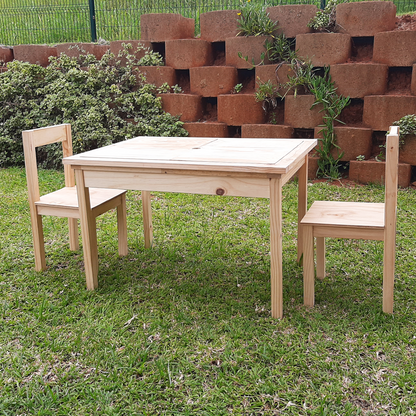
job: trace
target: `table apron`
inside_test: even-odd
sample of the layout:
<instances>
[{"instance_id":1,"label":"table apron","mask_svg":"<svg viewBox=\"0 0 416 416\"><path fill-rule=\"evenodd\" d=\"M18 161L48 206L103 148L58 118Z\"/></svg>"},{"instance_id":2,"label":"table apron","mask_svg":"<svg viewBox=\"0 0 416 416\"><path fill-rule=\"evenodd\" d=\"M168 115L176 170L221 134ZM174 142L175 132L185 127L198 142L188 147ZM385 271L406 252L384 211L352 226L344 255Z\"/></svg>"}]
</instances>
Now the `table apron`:
<instances>
[{"instance_id":1,"label":"table apron","mask_svg":"<svg viewBox=\"0 0 416 416\"><path fill-rule=\"evenodd\" d=\"M84 170L85 187L97 187L132 190L165 192L233 196L270 198L270 178L244 177L239 177L203 176L151 173L115 171Z\"/></svg>"}]
</instances>

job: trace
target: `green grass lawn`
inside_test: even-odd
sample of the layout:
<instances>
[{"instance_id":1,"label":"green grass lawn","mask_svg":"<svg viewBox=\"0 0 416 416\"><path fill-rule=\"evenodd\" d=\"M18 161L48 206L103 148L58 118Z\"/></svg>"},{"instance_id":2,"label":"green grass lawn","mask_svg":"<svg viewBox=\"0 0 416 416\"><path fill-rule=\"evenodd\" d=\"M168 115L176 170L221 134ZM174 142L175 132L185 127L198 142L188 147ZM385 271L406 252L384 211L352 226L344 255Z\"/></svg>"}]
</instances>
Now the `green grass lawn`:
<instances>
[{"instance_id":1,"label":"green grass lawn","mask_svg":"<svg viewBox=\"0 0 416 416\"><path fill-rule=\"evenodd\" d=\"M295 182L284 187L283 211L284 221L283 263L284 281L284 318L276 321L270 318L269 245L268 200L155 193L152 200L155 243L152 249L144 250L140 192L128 192L129 255L122 259L117 257L116 220L113 212L98 218L99 264L99 289L89 293L85 288L82 250L74 253L68 250L66 220L46 217L44 221L48 270L35 273L24 169L0 169L0 414L9 415L393 415L408 415L416 413L416 247L416 191L411 189L399 190L395 298L395 314L382 314L382 243L369 241L328 240L327 279L316 282L316 308L303 307L302 271L296 261L296 224L297 190ZM383 201L383 187L373 186L339 187L321 183L309 185L309 199ZM44 192L62 184L63 173L41 170L41 179L48 184Z\"/></svg>"}]
</instances>

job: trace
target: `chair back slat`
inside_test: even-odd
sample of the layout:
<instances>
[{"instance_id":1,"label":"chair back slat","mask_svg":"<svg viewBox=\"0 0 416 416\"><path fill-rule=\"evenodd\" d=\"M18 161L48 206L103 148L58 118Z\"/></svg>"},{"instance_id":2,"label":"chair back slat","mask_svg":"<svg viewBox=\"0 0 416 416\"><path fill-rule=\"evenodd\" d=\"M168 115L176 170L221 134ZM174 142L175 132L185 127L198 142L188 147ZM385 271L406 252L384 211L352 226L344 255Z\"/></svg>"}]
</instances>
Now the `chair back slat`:
<instances>
[{"instance_id":1,"label":"chair back slat","mask_svg":"<svg viewBox=\"0 0 416 416\"><path fill-rule=\"evenodd\" d=\"M67 157L72 156L73 152L72 145L72 139L71 124L65 124L66 136L66 140L62 141L63 151L63 157ZM65 186L70 187L75 186L75 174L73 169L68 165L64 165Z\"/></svg>"},{"instance_id":2,"label":"chair back slat","mask_svg":"<svg viewBox=\"0 0 416 416\"><path fill-rule=\"evenodd\" d=\"M71 128L70 124L62 124L59 125L36 129L23 131L22 133L24 153L29 199L30 206L40 199L39 185L37 167L36 148L49 144L60 142L62 142L64 158L72 155L72 143ZM75 179L73 170L67 167L64 167L65 173L65 186L75 186Z\"/></svg>"},{"instance_id":3,"label":"chair back slat","mask_svg":"<svg viewBox=\"0 0 416 416\"><path fill-rule=\"evenodd\" d=\"M399 128L396 126L392 126L386 139L386 155L385 178L385 236L389 235L389 238L394 238L396 230L396 217L398 178L398 165L399 143Z\"/></svg>"},{"instance_id":4,"label":"chair back slat","mask_svg":"<svg viewBox=\"0 0 416 416\"><path fill-rule=\"evenodd\" d=\"M59 142L63 142L67 140L67 133L66 128L67 124L58 125L30 130L29 131L33 132L32 137L33 143L35 147L38 147L53 143Z\"/></svg>"}]
</instances>

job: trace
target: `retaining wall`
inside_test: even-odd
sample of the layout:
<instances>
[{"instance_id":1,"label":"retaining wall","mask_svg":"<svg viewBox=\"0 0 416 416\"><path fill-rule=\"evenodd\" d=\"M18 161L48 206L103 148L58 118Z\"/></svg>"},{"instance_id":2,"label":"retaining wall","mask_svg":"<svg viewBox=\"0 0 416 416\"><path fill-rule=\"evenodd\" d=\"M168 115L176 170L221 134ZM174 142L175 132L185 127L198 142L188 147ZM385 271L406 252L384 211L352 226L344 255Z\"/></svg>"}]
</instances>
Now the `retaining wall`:
<instances>
[{"instance_id":1,"label":"retaining wall","mask_svg":"<svg viewBox=\"0 0 416 416\"><path fill-rule=\"evenodd\" d=\"M286 82L291 69L285 64L276 72L277 66L261 61L265 37L236 37L238 10L226 10L201 14L201 36L194 39L194 21L177 14L155 14L143 16L141 22L141 42L164 55L166 67L143 67L143 71L150 82L160 85L164 82L181 85L184 94L161 94L164 110L180 116L190 136L227 137L320 137L321 114L319 108L309 109L314 100L312 95L288 94L268 116L255 99L256 81ZM391 2L370 1L337 5L339 33L314 33L305 25L318 9L312 5L287 5L270 7L268 11L271 18L278 21L279 32L295 40L299 55L310 59L315 67L331 66L330 73L339 93L351 97L351 103L340 116L344 123L336 128L343 161L350 162L349 178L364 182L383 182L384 169L374 167L374 157L380 153L388 126L406 114L416 114L416 32L396 25L396 6ZM20 45L13 48L0 47L0 61L6 62L15 59L45 65L49 56L69 51L70 43L52 47L44 45ZM407 186L415 179L416 155L400 167L400 186ZM117 53L122 43L118 41L105 45L82 44L83 48L100 58L108 48ZM311 157L310 178L315 177L316 160ZM235 84L243 84L242 92L233 92ZM361 154L367 161L356 161ZM248 62L237 55L248 56Z\"/></svg>"}]
</instances>

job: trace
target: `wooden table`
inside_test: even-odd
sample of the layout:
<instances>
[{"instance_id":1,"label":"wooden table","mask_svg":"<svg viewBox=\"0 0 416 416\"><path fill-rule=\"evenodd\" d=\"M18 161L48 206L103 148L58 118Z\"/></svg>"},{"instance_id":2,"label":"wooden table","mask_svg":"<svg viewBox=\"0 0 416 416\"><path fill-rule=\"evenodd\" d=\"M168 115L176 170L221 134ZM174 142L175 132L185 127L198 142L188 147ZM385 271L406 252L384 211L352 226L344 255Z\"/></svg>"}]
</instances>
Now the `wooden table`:
<instances>
[{"instance_id":1,"label":"wooden table","mask_svg":"<svg viewBox=\"0 0 416 416\"><path fill-rule=\"evenodd\" d=\"M282 186L298 171L298 260L302 251L301 233L299 233L299 223L307 209L307 172L308 154L318 142L314 139L254 139L214 138L137 137L133 139L65 158L64 163L75 170L81 218L81 224L87 289L95 289L98 285L98 257L94 219L91 214L88 187L99 187L142 191L145 246L150 247L152 243L152 225L150 199L150 191L172 192L269 198L270 202L271 288L272 317L281 318L283 314L282 297Z\"/></svg>"}]
</instances>

